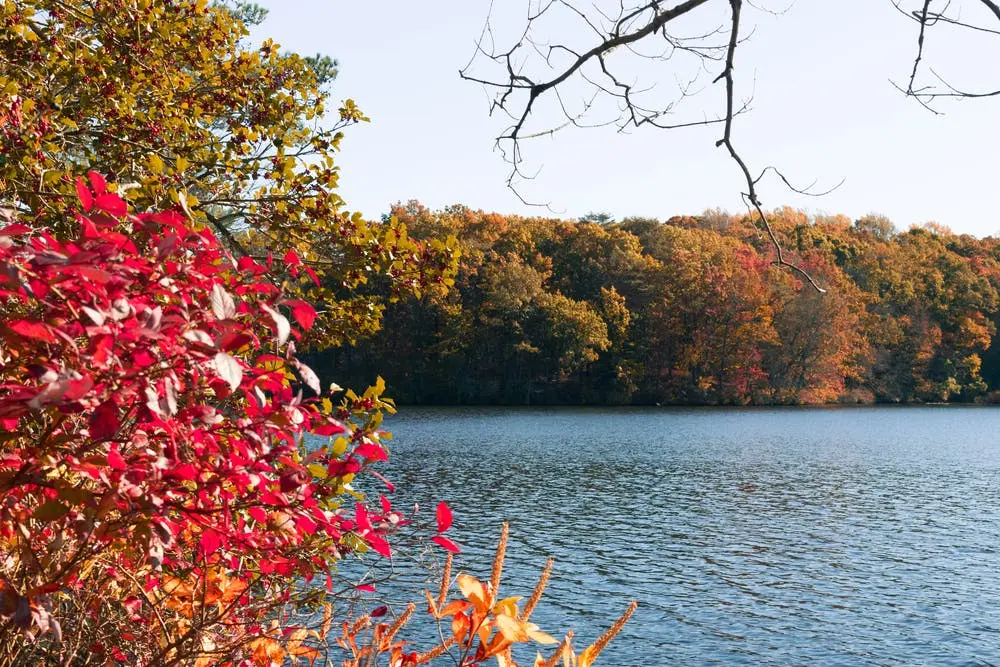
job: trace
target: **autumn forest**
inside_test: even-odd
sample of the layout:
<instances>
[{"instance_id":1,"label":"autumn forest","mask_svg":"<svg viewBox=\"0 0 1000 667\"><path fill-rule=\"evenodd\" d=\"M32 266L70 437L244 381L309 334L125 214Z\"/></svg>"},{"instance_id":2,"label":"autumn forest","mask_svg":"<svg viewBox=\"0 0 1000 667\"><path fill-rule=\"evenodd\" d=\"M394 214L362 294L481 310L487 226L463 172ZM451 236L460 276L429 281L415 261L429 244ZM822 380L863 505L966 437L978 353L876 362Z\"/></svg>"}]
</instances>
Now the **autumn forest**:
<instances>
[{"instance_id":1,"label":"autumn forest","mask_svg":"<svg viewBox=\"0 0 1000 667\"><path fill-rule=\"evenodd\" d=\"M934 222L899 232L885 217L808 216L792 209L773 211L772 225L784 249L826 292L821 294L795 273L772 265L773 246L751 219L716 211L665 220L626 218L617 223L600 214L577 221L497 215L458 206L435 212L413 201L393 207L392 214L416 238L458 237L462 259L454 290L388 304L380 334L357 345L328 350L312 358L319 370L360 384L381 373L394 397L407 404L806 404L837 402L989 402L1000 385L1000 353L994 342L999 314L1000 239L957 235Z\"/></svg>"}]
</instances>

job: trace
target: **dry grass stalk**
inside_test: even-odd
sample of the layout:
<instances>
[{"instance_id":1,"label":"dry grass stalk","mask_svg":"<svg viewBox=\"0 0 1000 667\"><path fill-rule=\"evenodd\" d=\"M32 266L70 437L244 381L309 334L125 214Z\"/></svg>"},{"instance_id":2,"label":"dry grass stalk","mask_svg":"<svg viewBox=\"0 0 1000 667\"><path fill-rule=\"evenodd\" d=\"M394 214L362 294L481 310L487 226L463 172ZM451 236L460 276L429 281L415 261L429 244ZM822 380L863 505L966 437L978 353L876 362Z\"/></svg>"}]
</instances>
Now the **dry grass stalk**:
<instances>
[{"instance_id":1,"label":"dry grass stalk","mask_svg":"<svg viewBox=\"0 0 1000 667\"><path fill-rule=\"evenodd\" d=\"M525 605L520 618L527 622L538 603L548 583L552 570L555 559L550 557L547 561L546 565L532 594Z\"/></svg>"},{"instance_id":2,"label":"dry grass stalk","mask_svg":"<svg viewBox=\"0 0 1000 667\"><path fill-rule=\"evenodd\" d=\"M498 599L498 592L507 545L509 534L509 522L503 522L501 534L492 567L490 583L490 595L492 599L491 604Z\"/></svg>"},{"instance_id":3,"label":"dry grass stalk","mask_svg":"<svg viewBox=\"0 0 1000 667\"><path fill-rule=\"evenodd\" d=\"M440 608L444 606L451 583L451 574L454 554L448 552L437 599L437 607Z\"/></svg>"},{"instance_id":4,"label":"dry grass stalk","mask_svg":"<svg viewBox=\"0 0 1000 667\"><path fill-rule=\"evenodd\" d=\"M571 642L575 632L571 630L565 636L556 649L542 665L542 667L555 667L560 659L562 659L568 652L572 653L571 648Z\"/></svg>"},{"instance_id":5,"label":"dry grass stalk","mask_svg":"<svg viewBox=\"0 0 1000 667\"><path fill-rule=\"evenodd\" d=\"M369 615L365 614L356 619L349 629L345 636L354 636L363 628L367 626L371 620Z\"/></svg>"},{"instance_id":6,"label":"dry grass stalk","mask_svg":"<svg viewBox=\"0 0 1000 667\"><path fill-rule=\"evenodd\" d=\"M456 643L456 639L453 637L449 637L443 643L428 651L417 656L416 663L421 664L426 663L444 654L450 647Z\"/></svg>"},{"instance_id":7,"label":"dry grass stalk","mask_svg":"<svg viewBox=\"0 0 1000 667\"><path fill-rule=\"evenodd\" d=\"M635 611L638 605L637 601L633 600L620 618L584 652L590 653L590 658L595 659L614 637L617 636Z\"/></svg>"},{"instance_id":8,"label":"dry grass stalk","mask_svg":"<svg viewBox=\"0 0 1000 667\"><path fill-rule=\"evenodd\" d=\"M390 643L399 631L408 621L414 612L417 605L410 603L403 612L404 613L400 614L389 628L384 639L385 642Z\"/></svg>"}]
</instances>

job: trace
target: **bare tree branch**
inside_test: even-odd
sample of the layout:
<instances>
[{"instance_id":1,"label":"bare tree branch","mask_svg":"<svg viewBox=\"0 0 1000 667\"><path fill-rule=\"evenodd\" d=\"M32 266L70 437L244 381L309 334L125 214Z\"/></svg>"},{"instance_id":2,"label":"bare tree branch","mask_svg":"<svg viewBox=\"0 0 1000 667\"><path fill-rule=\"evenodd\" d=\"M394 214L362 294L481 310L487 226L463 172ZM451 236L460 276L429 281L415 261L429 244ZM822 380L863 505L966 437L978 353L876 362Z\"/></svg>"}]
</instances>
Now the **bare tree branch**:
<instances>
[{"instance_id":1,"label":"bare tree branch","mask_svg":"<svg viewBox=\"0 0 1000 667\"><path fill-rule=\"evenodd\" d=\"M930 72L943 88L932 85L918 85L917 82L924 56L926 38L930 30L940 24L953 28L964 29L983 34L1000 36L1000 29L980 25L949 14L953 4L952 0L947 0L939 11L930 7L937 0L921 0L921 5L919 9L908 11L903 7L904 0L890 0L898 11L918 24L917 52L914 57L908 84L905 88L894 83L895 87L907 96L916 100L926 109L936 114L942 113L930 105L936 98L983 98L1000 96L1000 89L983 92L972 92L960 89L950 83L931 67ZM1000 4L992 0L977 0L978 4L986 8L1000 24Z\"/></svg>"},{"instance_id":2,"label":"bare tree branch","mask_svg":"<svg viewBox=\"0 0 1000 667\"><path fill-rule=\"evenodd\" d=\"M716 146L724 146L733 160L737 163L744 176L747 187L744 198L757 214L763 227L775 250L776 257L774 263L779 266L786 267L799 274L819 293L826 293L805 270L785 258L783 249L762 208L756 189L756 184L759 179L754 179L744 160L734 147L732 140L732 130L734 114L734 79L733 75L735 55L739 42L739 30L742 11L742 0L729 0L732 12L731 33L725 68L716 80L724 80L726 88L726 120L722 138L716 142Z\"/></svg>"},{"instance_id":3,"label":"bare tree branch","mask_svg":"<svg viewBox=\"0 0 1000 667\"><path fill-rule=\"evenodd\" d=\"M459 72L462 78L482 85L491 98L490 113L505 113L512 123L497 136L495 146L512 168L506 182L522 202L530 203L519 191L520 183L535 176L523 172L522 140L551 135L566 128L616 125L620 133L646 125L665 130L723 125L722 137L716 142L736 165L746 181L743 196L752 218L773 245L774 263L802 276L815 290L824 291L813 278L787 256L760 203L758 188L763 178L772 171L791 192L819 197L836 189L841 183L826 191L795 187L781 170L769 165L755 179L744 156L734 146L734 119L749 110L752 96L740 99L736 94L735 60L738 47L753 35L753 30L745 30L747 7L769 14L781 14L792 6L775 11L754 0L606 0L530 0L524 29L506 50L497 47L489 16L471 61ZM973 93L951 84L925 64L931 29L942 27L972 31L981 36L1000 35L1000 0L889 0L900 13L918 24L916 52L905 83L893 86L937 115L931 103L939 97L974 98L1000 96L1000 89ZM680 115L682 103L708 89L706 73L714 75L710 84L722 82L725 87L725 106L714 114L703 111L694 117ZM623 68L625 59L633 64L650 62L672 73L677 93L666 97L655 86L640 80L641 67ZM959 3L984 9L999 22L995 29L963 17L959 11ZM720 26L706 31L704 24L715 25L720 19L708 13L710 9L726 10ZM575 86L590 89L577 102ZM927 68L936 82L922 83ZM559 36L544 34L551 22ZM546 114L560 113L562 118L552 121ZM685 66L693 68L693 74L680 72ZM544 126L536 130L529 126L537 121ZM692 27L692 21L702 21L702 28Z\"/></svg>"}]
</instances>

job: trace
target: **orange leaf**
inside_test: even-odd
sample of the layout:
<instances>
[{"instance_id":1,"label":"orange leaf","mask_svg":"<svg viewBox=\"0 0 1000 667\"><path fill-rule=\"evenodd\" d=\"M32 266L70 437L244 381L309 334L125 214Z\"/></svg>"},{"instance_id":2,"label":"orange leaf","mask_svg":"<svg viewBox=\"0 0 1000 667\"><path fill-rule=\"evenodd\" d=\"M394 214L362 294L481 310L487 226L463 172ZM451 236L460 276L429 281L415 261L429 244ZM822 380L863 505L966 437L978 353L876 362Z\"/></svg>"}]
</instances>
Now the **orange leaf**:
<instances>
[{"instance_id":1,"label":"orange leaf","mask_svg":"<svg viewBox=\"0 0 1000 667\"><path fill-rule=\"evenodd\" d=\"M471 629L471 622L468 616L463 613L458 613L453 617L452 624L452 632L457 642L461 644L468 635Z\"/></svg>"},{"instance_id":2,"label":"orange leaf","mask_svg":"<svg viewBox=\"0 0 1000 667\"><path fill-rule=\"evenodd\" d=\"M446 616L451 616L457 613L463 612L469 608L470 603L464 600L454 600L445 605L440 611L438 615L441 617Z\"/></svg>"},{"instance_id":3,"label":"orange leaf","mask_svg":"<svg viewBox=\"0 0 1000 667\"><path fill-rule=\"evenodd\" d=\"M437 605L434 599L429 590L424 590L425 595L428 602L428 613L436 618L440 618L441 614L437 608Z\"/></svg>"},{"instance_id":4,"label":"orange leaf","mask_svg":"<svg viewBox=\"0 0 1000 667\"><path fill-rule=\"evenodd\" d=\"M286 653L279 642L267 637L260 637L250 642L249 647L253 658L254 664L260 667L271 667L272 664L282 664Z\"/></svg>"}]
</instances>

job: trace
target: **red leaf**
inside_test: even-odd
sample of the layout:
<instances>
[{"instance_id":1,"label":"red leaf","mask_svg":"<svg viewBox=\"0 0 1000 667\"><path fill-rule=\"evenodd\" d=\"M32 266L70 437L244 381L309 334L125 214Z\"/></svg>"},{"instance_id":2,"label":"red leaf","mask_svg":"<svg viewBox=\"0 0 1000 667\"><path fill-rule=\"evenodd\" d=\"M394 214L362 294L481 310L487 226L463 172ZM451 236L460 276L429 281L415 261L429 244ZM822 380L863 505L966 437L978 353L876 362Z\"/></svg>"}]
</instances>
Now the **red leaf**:
<instances>
[{"instance_id":1,"label":"red leaf","mask_svg":"<svg viewBox=\"0 0 1000 667\"><path fill-rule=\"evenodd\" d=\"M309 276L313 281L318 288L320 285L320 281L317 274L312 268L307 265L303 267L304 270Z\"/></svg>"},{"instance_id":2,"label":"red leaf","mask_svg":"<svg viewBox=\"0 0 1000 667\"><path fill-rule=\"evenodd\" d=\"M77 193L84 211L90 211L93 205L93 196L86 184L82 178L78 178L76 182L76 187Z\"/></svg>"},{"instance_id":3,"label":"red leaf","mask_svg":"<svg viewBox=\"0 0 1000 667\"><path fill-rule=\"evenodd\" d=\"M369 470L368 473L375 477L384 483L386 487L389 492L395 492L395 485L389 480L377 471L373 470Z\"/></svg>"},{"instance_id":4,"label":"red leaf","mask_svg":"<svg viewBox=\"0 0 1000 667\"><path fill-rule=\"evenodd\" d=\"M431 541L437 544L446 550L455 553L460 553L460 547L450 540L440 535L431 538Z\"/></svg>"},{"instance_id":5,"label":"red leaf","mask_svg":"<svg viewBox=\"0 0 1000 667\"><path fill-rule=\"evenodd\" d=\"M145 368L155 363L155 357L146 350L137 350L133 357L133 361L138 368Z\"/></svg>"},{"instance_id":6,"label":"red leaf","mask_svg":"<svg viewBox=\"0 0 1000 667\"><path fill-rule=\"evenodd\" d=\"M32 232L31 227L21 224L12 224L0 229L0 236L8 237L21 235Z\"/></svg>"},{"instance_id":7,"label":"red leaf","mask_svg":"<svg viewBox=\"0 0 1000 667\"><path fill-rule=\"evenodd\" d=\"M368 515L367 510L362 503L356 503L356 514L355 519L360 532L364 533L373 531Z\"/></svg>"},{"instance_id":8,"label":"red leaf","mask_svg":"<svg viewBox=\"0 0 1000 667\"><path fill-rule=\"evenodd\" d=\"M366 592L375 592L376 590L375 586L370 584L360 584L355 587L356 590Z\"/></svg>"},{"instance_id":9,"label":"red leaf","mask_svg":"<svg viewBox=\"0 0 1000 667\"><path fill-rule=\"evenodd\" d=\"M215 368L220 377L228 383L231 391L235 391L241 384L243 377L243 371L242 367L237 360L230 355L224 352L218 352L213 359Z\"/></svg>"},{"instance_id":10,"label":"red leaf","mask_svg":"<svg viewBox=\"0 0 1000 667\"><path fill-rule=\"evenodd\" d=\"M107 192L107 184L104 178L98 173L94 171L90 171L88 174L89 179L96 195L100 196Z\"/></svg>"},{"instance_id":11,"label":"red leaf","mask_svg":"<svg viewBox=\"0 0 1000 667\"><path fill-rule=\"evenodd\" d=\"M247 511L255 520L262 524L266 524L268 517L267 513L262 507L256 506L258 507L252 507Z\"/></svg>"},{"instance_id":12,"label":"red leaf","mask_svg":"<svg viewBox=\"0 0 1000 667\"><path fill-rule=\"evenodd\" d=\"M311 535L315 533L317 527L315 522L305 516L299 515L294 520L296 527L301 531L307 534Z\"/></svg>"},{"instance_id":13,"label":"red leaf","mask_svg":"<svg viewBox=\"0 0 1000 667\"><path fill-rule=\"evenodd\" d=\"M310 429L313 434L322 436L335 435L345 433L347 429L344 425L333 420L331 420L326 423L315 425Z\"/></svg>"},{"instance_id":14,"label":"red leaf","mask_svg":"<svg viewBox=\"0 0 1000 667\"><path fill-rule=\"evenodd\" d=\"M284 256L284 262L289 266L300 266L302 263L299 257L293 250L289 250Z\"/></svg>"},{"instance_id":15,"label":"red leaf","mask_svg":"<svg viewBox=\"0 0 1000 667\"><path fill-rule=\"evenodd\" d=\"M189 481L194 481L198 476L198 468L192 464L187 463L176 466L172 471L172 474L179 479Z\"/></svg>"},{"instance_id":16,"label":"red leaf","mask_svg":"<svg viewBox=\"0 0 1000 667\"><path fill-rule=\"evenodd\" d=\"M443 501L438 504L436 511L437 530L440 534L446 531L452 526L452 512L446 503Z\"/></svg>"},{"instance_id":17,"label":"red leaf","mask_svg":"<svg viewBox=\"0 0 1000 667\"><path fill-rule=\"evenodd\" d=\"M306 384L309 387L319 396L322 392L320 382L318 377L312 369L297 360L293 360L293 364L298 371L301 378Z\"/></svg>"},{"instance_id":18,"label":"red leaf","mask_svg":"<svg viewBox=\"0 0 1000 667\"><path fill-rule=\"evenodd\" d=\"M247 334L230 332L225 334L224 334L219 342L219 346L223 350L228 352L239 349L253 341Z\"/></svg>"},{"instance_id":19,"label":"red leaf","mask_svg":"<svg viewBox=\"0 0 1000 667\"><path fill-rule=\"evenodd\" d=\"M109 450L107 457L108 463L112 469L122 471L126 469L126 465L124 459L119 452L117 445L113 445Z\"/></svg>"},{"instance_id":20,"label":"red leaf","mask_svg":"<svg viewBox=\"0 0 1000 667\"><path fill-rule=\"evenodd\" d=\"M127 215L127 205L118 195L111 193L97 195L95 202L97 208L111 215L118 217Z\"/></svg>"},{"instance_id":21,"label":"red leaf","mask_svg":"<svg viewBox=\"0 0 1000 667\"><path fill-rule=\"evenodd\" d=\"M216 319L221 320L232 319L236 314L237 310L234 300L221 283L214 283L212 287L210 298L211 307Z\"/></svg>"},{"instance_id":22,"label":"red leaf","mask_svg":"<svg viewBox=\"0 0 1000 667\"><path fill-rule=\"evenodd\" d=\"M104 440L113 436L117 431L120 424L117 413L117 408L115 404L112 400L108 400L100 405L94 412L90 421L90 434L92 439L99 440Z\"/></svg>"},{"instance_id":23,"label":"red leaf","mask_svg":"<svg viewBox=\"0 0 1000 667\"><path fill-rule=\"evenodd\" d=\"M99 284L107 284L111 279L112 275L108 272L93 266L79 266L66 268L67 272L76 272L81 276Z\"/></svg>"},{"instance_id":24,"label":"red leaf","mask_svg":"<svg viewBox=\"0 0 1000 667\"><path fill-rule=\"evenodd\" d=\"M276 341L278 346L281 347L286 343L291 332L290 325L286 317L276 310L271 308L265 303L261 303L261 307L272 319L275 325Z\"/></svg>"},{"instance_id":25,"label":"red leaf","mask_svg":"<svg viewBox=\"0 0 1000 667\"><path fill-rule=\"evenodd\" d=\"M369 615L373 618L377 618L385 616L388 612L388 607L385 605L381 605L372 609Z\"/></svg>"},{"instance_id":26,"label":"red leaf","mask_svg":"<svg viewBox=\"0 0 1000 667\"><path fill-rule=\"evenodd\" d=\"M214 553L219 549L222 544L222 538L216 531L207 528L202 534L199 544L203 552L206 556Z\"/></svg>"},{"instance_id":27,"label":"red leaf","mask_svg":"<svg viewBox=\"0 0 1000 667\"><path fill-rule=\"evenodd\" d=\"M387 558L391 558L391 552L388 543L382 538L376 535L369 535L366 539L369 546L377 553Z\"/></svg>"},{"instance_id":28,"label":"red leaf","mask_svg":"<svg viewBox=\"0 0 1000 667\"><path fill-rule=\"evenodd\" d=\"M365 442L358 446L354 453L358 457L379 461L384 461L388 460L388 456L382 447L371 441Z\"/></svg>"},{"instance_id":29,"label":"red leaf","mask_svg":"<svg viewBox=\"0 0 1000 667\"><path fill-rule=\"evenodd\" d=\"M311 329L316 318L317 314L314 308L306 302L301 300L289 300L284 303L291 308L293 316L300 326L305 330Z\"/></svg>"},{"instance_id":30,"label":"red leaf","mask_svg":"<svg viewBox=\"0 0 1000 667\"><path fill-rule=\"evenodd\" d=\"M65 401L75 401L86 395L93 387L93 380L88 376L83 376L80 380L71 380L62 398Z\"/></svg>"},{"instance_id":31,"label":"red leaf","mask_svg":"<svg viewBox=\"0 0 1000 667\"><path fill-rule=\"evenodd\" d=\"M261 265L252 258L248 256L241 256L237 263L237 268L241 271L250 271L256 274L265 268L261 266Z\"/></svg>"},{"instance_id":32,"label":"red leaf","mask_svg":"<svg viewBox=\"0 0 1000 667\"><path fill-rule=\"evenodd\" d=\"M383 514L389 514L392 508L391 503L383 494L379 496L381 507L382 505Z\"/></svg>"},{"instance_id":33,"label":"red leaf","mask_svg":"<svg viewBox=\"0 0 1000 667\"><path fill-rule=\"evenodd\" d=\"M142 605L141 599L134 595L126 598L122 603L128 613L133 620L140 620L139 612L140 612Z\"/></svg>"},{"instance_id":34,"label":"red leaf","mask_svg":"<svg viewBox=\"0 0 1000 667\"><path fill-rule=\"evenodd\" d=\"M9 323L8 326L15 332L22 336L39 340L50 343L56 343L56 338L51 331L49 326L43 323L29 320L17 320Z\"/></svg>"}]
</instances>

